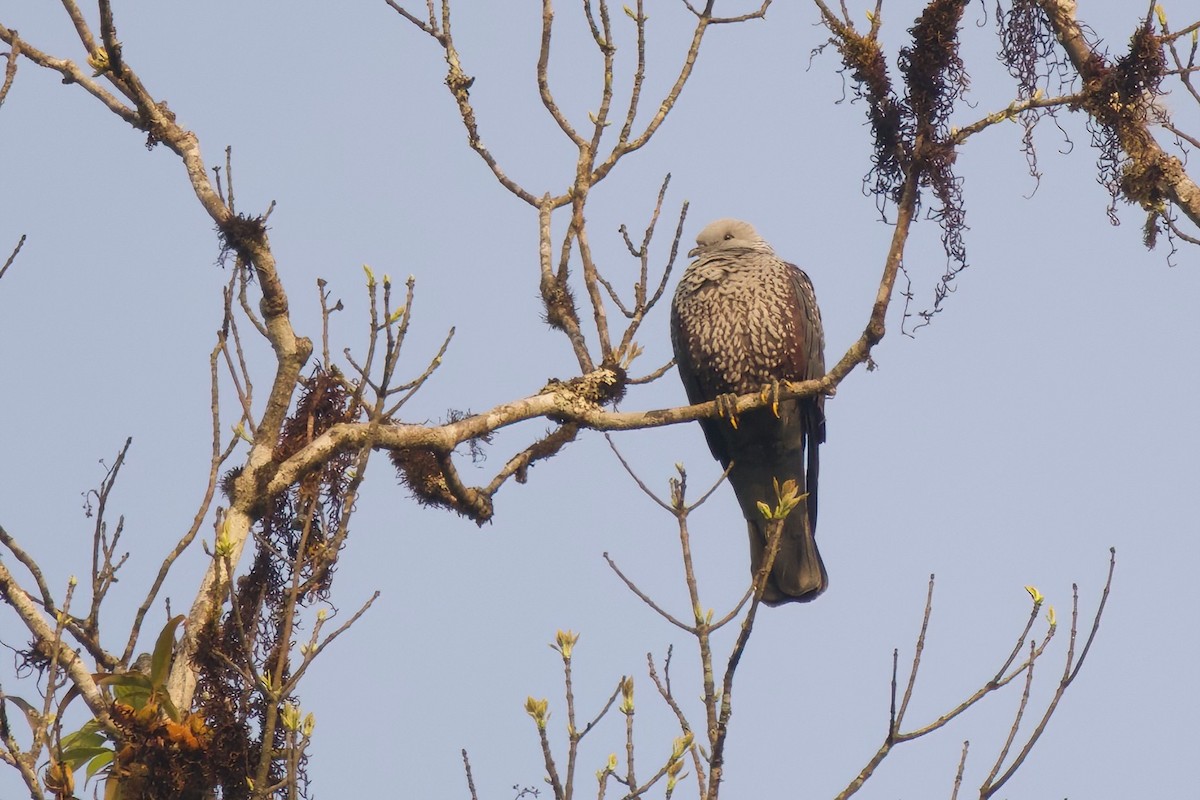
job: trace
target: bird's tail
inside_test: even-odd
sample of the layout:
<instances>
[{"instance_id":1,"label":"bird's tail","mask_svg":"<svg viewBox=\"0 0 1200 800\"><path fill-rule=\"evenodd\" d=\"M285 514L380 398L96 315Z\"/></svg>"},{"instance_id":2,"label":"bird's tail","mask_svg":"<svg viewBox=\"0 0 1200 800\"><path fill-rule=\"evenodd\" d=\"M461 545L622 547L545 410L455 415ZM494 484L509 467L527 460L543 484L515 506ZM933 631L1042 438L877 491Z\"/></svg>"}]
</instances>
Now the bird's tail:
<instances>
[{"instance_id":1,"label":"bird's tail","mask_svg":"<svg viewBox=\"0 0 1200 800\"><path fill-rule=\"evenodd\" d=\"M778 551L763 593L762 602L772 607L790 602L808 602L820 595L828 587L828 576L815 541L806 507L803 501L785 518ZM751 558L751 574L756 577L767 554L769 523L761 517L748 522Z\"/></svg>"},{"instance_id":2,"label":"bird's tail","mask_svg":"<svg viewBox=\"0 0 1200 800\"><path fill-rule=\"evenodd\" d=\"M789 602L807 602L817 598L828 586L828 577L815 540L815 480L806 481L803 454L790 452L781 458L750 452L740 462L736 461L728 476L748 524L751 561L751 577L756 576L766 556L769 524L758 509L761 502L772 508L778 503L774 489L775 481L793 480L809 492L785 519L778 552L764 590L763 603L774 606ZM815 477L815 464L810 464L811 477Z\"/></svg>"}]
</instances>

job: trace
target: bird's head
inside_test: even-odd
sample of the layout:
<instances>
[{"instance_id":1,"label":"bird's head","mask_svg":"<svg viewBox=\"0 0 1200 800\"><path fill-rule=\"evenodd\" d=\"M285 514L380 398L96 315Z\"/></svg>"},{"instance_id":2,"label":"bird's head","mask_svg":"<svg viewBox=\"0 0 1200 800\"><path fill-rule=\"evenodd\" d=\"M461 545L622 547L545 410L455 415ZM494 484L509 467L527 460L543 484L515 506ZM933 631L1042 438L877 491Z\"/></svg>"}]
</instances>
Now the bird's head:
<instances>
[{"instance_id":1,"label":"bird's head","mask_svg":"<svg viewBox=\"0 0 1200 800\"><path fill-rule=\"evenodd\" d=\"M730 249L749 249L767 252L773 252L770 246L757 232L751 224L740 220L725 218L710 223L701 230L696 239L697 245L687 254L692 258Z\"/></svg>"}]
</instances>

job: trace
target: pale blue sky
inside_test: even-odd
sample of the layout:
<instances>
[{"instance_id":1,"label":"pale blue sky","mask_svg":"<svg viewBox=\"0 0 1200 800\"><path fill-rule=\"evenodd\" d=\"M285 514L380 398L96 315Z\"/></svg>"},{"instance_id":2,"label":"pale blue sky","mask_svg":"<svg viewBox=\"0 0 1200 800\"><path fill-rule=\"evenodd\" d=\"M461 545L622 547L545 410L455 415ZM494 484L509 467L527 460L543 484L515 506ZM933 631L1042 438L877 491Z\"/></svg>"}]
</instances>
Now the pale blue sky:
<instances>
[{"instance_id":1,"label":"pale blue sky","mask_svg":"<svg viewBox=\"0 0 1200 800\"><path fill-rule=\"evenodd\" d=\"M923 725L985 682L1010 650L1030 606L1023 585L1035 583L1066 621L1074 580L1089 622L1115 545L1119 562L1109 609L1087 665L1006 796L1040 798L1186 797L1196 745L1200 538L1195 514L1200 428L1195 416L1200 256L1142 248L1139 212L1110 227L1081 120L1063 119L1075 149L1049 124L1038 132L1044 178L1035 194L1011 123L973 140L962 153L971 266L939 319L913 339L900 336L897 315L876 354L879 370L853 374L829 403L819 537L832 587L817 603L764 610L737 679L727 774L727 797L831 797L856 774L885 735L892 648L909 659L930 572L938 574L933 622L909 722ZM535 213L500 188L466 144L437 46L381 3L222 2L115 4L126 59L199 137L210 166L232 145L239 210L258 212L277 200L270 233L300 333L319 337L316 278L349 306L336 322L336 350L364 345L362 262L398 278L417 276L417 298L406 364L418 373L452 324L458 332L442 368L407 409L406 421L441 419L447 408L478 410L532 393L573 366L567 341L539 321ZM671 720L645 676L645 653L675 646L675 687L700 725L695 646L626 591L600 558L605 551L666 606L687 615L674 526L622 473L600 436L588 435L497 497L496 522L482 529L448 514L419 509L377 458L338 573L334 602L347 613L378 588L382 599L311 671L300 698L317 717L312 770L317 796L467 797L458 750L469 749L481 798L507 798L544 775L534 727L521 708L526 695L550 698L554 733L565 725L558 656L545 647L557 628L580 630L575 686L582 717L591 717L624 673L637 677L642 772L670 748ZM0 522L38 556L55 586L87 571L91 529L79 506L126 437L135 441L111 510L125 514L129 562L105 623L113 641L168 547L191 522L208 466L208 365L226 272L215 265L218 243L178 164L79 90L25 63L0 114L0 251L28 233L25 252L0 285L0 355L7 378L0 396ZM664 173L673 173L667 208L691 200L686 239L714 217L741 216L812 277L821 303L832 364L866 323L890 233L859 186L870 155L863 106L847 103L833 50L808 63L823 34L811 5L778 2L765 22L712 29L685 97L651 146L627 159L593 195L588 218L597 259L615 286L630 286L636 271L615 230L643 228ZM539 14L535 4L459 1L454 28L484 138L510 175L535 193L566 188L573 154L539 103L533 79ZM860 797L948 797L962 740L971 739L964 794L986 776L1019 697L1010 690L928 739L898 748ZM744 522L724 487L692 522L705 603L723 610L748 580ZM663 491L677 461L686 463L695 493L719 476L697 426L618 435L617 443L646 482ZM575 7L561 4L552 79L564 108L580 124L595 105L596 62ZM966 124L1012 99L981 5L972 3L964 26L973 93L956 121ZM691 27L681 3L650 3L647 114L674 75ZM25 1L6 5L0 18L37 47L82 62L85 58L58 3ZM944 264L934 223L920 223L906 259L921 308ZM1112 48L1120 48L1142 11L1080 0L1079 13ZM585 740L581 787L624 740L616 716ZM500 434L475 479L484 480L545 425L537 421ZM685 398L674 373L626 398L626 411L682 404ZM198 548L184 558L166 591L177 613L188 605L205 558ZM665 313L640 332L642 373L670 358ZM1065 628L1037 676L1032 703L1041 709L1061 668ZM893 47L921 6L908 0L884 8ZM4 690L29 695L6 655L0 662ZM256 384L265 393L271 363L256 345ZM0 639L19 648L26 638L7 615ZM22 796L14 776L0 772L0 799ZM1196 106L1178 109L1182 128L1200 129Z\"/></svg>"}]
</instances>

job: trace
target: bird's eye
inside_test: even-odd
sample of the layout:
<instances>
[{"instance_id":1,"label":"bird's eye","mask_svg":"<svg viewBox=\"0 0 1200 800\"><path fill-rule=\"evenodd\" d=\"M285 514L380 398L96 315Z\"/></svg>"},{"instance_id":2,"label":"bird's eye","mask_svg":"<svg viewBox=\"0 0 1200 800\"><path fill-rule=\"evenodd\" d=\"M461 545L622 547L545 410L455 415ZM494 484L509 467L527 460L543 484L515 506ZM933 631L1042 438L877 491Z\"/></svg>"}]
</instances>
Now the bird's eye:
<instances>
[{"instance_id":1,"label":"bird's eye","mask_svg":"<svg viewBox=\"0 0 1200 800\"><path fill-rule=\"evenodd\" d=\"M730 233L726 233L724 237L725 240L732 240L734 237L735 239L734 234Z\"/></svg>"}]
</instances>

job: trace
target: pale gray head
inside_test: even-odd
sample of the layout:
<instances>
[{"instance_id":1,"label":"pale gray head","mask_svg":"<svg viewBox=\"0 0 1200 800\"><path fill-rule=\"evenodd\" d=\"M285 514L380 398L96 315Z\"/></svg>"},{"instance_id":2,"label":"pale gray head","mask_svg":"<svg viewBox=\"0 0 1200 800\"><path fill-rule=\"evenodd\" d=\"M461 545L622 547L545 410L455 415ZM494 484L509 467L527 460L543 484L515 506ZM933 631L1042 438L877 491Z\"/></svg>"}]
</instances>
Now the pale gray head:
<instances>
[{"instance_id":1,"label":"pale gray head","mask_svg":"<svg viewBox=\"0 0 1200 800\"><path fill-rule=\"evenodd\" d=\"M737 219L725 218L710 223L700 231L696 239L697 246L690 251L688 255L693 258L710 254L724 250L747 249L773 253L772 248L757 232L751 224Z\"/></svg>"}]
</instances>

